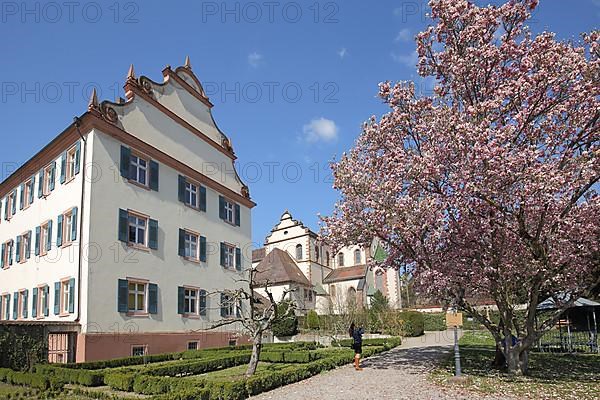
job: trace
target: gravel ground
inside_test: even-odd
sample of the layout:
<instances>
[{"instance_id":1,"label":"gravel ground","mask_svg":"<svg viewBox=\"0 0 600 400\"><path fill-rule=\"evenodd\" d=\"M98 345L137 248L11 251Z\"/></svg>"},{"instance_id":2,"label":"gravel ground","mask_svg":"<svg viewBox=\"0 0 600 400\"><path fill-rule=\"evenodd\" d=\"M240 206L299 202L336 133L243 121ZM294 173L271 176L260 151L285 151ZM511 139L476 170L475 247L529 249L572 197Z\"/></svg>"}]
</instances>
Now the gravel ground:
<instances>
[{"instance_id":1,"label":"gravel ground","mask_svg":"<svg viewBox=\"0 0 600 400\"><path fill-rule=\"evenodd\" d=\"M416 338L406 338L402 346L380 355L369 358L362 363L364 371L355 371L352 366L345 366L329 372L318 375L303 381L267 392L251 398L253 400L296 400L313 399L342 400L421 399L501 399L497 397L488 397L467 392L458 388L442 388L429 381L428 374L438 359L446 354L452 348L453 336L451 331L445 332L427 332L424 336Z\"/></svg>"}]
</instances>

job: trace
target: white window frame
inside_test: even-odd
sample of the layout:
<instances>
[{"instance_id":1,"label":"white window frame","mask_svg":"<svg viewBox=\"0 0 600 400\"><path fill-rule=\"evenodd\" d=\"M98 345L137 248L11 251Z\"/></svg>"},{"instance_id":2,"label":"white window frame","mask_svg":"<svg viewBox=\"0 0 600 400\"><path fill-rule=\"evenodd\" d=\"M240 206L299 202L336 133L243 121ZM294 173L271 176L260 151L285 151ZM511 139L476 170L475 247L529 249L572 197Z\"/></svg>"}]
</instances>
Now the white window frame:
<instances>
[{"instance_id":1,"label":"white window frame","mask_svg":"<svg viewBox=\"0 0 600 400\"><path fill-rule=\"evenodd\" d=\"M69 279L65 279L60 281L60 302L59 300L60 308L60 315L69 314L69 301L72 294L70 290Z\"/></svg>"},{"instance_id":2,"label":"white window frame","mask_svg":"<svg viewBox=\"0 0 600 400\"><path fill-rule=\"evenodd\" d=\"M343 253L341 252L337 255L338 267L343 267L345 263L344 257L345 258Z\"/></svg>"},{"instance_id":3,"label":"white window frame","mask_svg":"<svg viewBox=\"0 0 600 400\"><path fill-rule=\"evenodd\" d=\"M200 235L196 233L190 231L184 230L184 253L186 258L197 261L199 260L199 239ZM191 251L193 250L192 246L195 246L195 251ZM195 244L193 239L195 238Z\"/></svg>"},{"instance_id":4,"label":"white window frame","mask_svg":"<svg viewBox=\"0 0 600 400\"><path fill-rule=\"evenodd\" d=\"M143 282L131 280L128 280L128 298L127 296L128 304L128 313L147 313L148 307L148 282ZM138 295L142 295L142 309L139 309L139 305L138 303L139 299ZM133 309L130 303L130 297L132 293L134 296L134 300ZM140 292L140 285L143 288ZM135 285L132 290L131 285Z\"/></svg>"},{"instance_id":5,"label":"white window frame","mask_svg":"<svg viewBox=\"0 0 600 400\"><path fill-rule=\"evenodd\" d=\"M229 201L229 200L225 199L224 202L225 216L225 220L230 223L233 224L235 223L235 203Z\"/></svg>"},{"instance_id":6,"label":"white window frame","mask_svg":"<svg viewBox=\"0 0 600 400\"><path fill-rule=\"evenodd\" d=\"M38 291L37 308L37 318L45 318L43 304L44 306L44 299L47 295L46 291L47 285L37 286Z\"/></svg>"},{"instance_id":7,"label":"white window frame","mask_svg":"<svg viewBox=\"0 0 600 400\"><path fill-rule=\"evenodd\" d=\"M236 260L235 259L236 247L232 245L225 243L225 252L224 263L225 268L228 268L235 269L235 265Z\"/></svg>"},{"instance_id":8,"label":"white window frame","mask_svg":"<svg viewBox=\"0 0 600 400\"><path fill-rule=\"evenodd\" d=\"M73 208L63 214L62 233L62 245L63 247L72 243L72 238L71 233L72 235L73 217Z\"/></svg>"},{"instance_id":9,"label":"white window frame","mask_svg":"<svg viewBox=\"0 0 600 400\"><path fill-rule=\"evenodd\" d=\"M148 346L146 345L132 345L131 348L131 356L142 356L147 355ZM136 350L138 350L140 349L142 350L142 354L136 354Z\"/></svg>"},{"instance_id":10,"label":"white window frame","mask_svg":"<svg viewBox=\"0 0 600 400\"><path fill-rule=\"evenodd\" d=\"M130 211L128 214L128 227L127 234L128 244L132 246L147 248L148 244L149 226L148 227L149 218L136 213ZM144 228L143 239L142 243L139 242L140 237L140 229ZM131 230L133 227L135 230L135 238L132 242L131 237ZM139 223L143 220L143 226ZM136 220L132 221L132 218Z\"/></svg>"},{"instance_id":11,"label":"white window frame","mask_svg":"<svg viewBox=\"0 0 600 400\"><path fill-rule=\"evenodd\" d=\"M10 307L8 295L8 293L5 293L0 296L1 301L0 308L0 320L2 320L2 321L6 320L6 316L8 307Z\"/></svg>"},{"instance_id":12,"label":"white window frame","mask_svg":"<svg viewBox=\"0 0 600 400\"><path fill-rule=\"evenodd\" d=\"M7 195L6 205L7 213L7 218L5 219L10 220L13 216L13 204L16 200L16 191L12 191L11 193Z\"/></svg>"},{"instance_id":13,"label":"white window frame","mask_svg":"<svg viewBox=\"0 0 600 400\"><path fill-rule=\"evenodd\" d=\"M74 146L68 150L66 154L66 161L65 165L66 169L65 174L65 183L67 183L74 179L75 175L75 169L76 151L76 147Z\"/></svg>"},{"instance_id":14,"label":"white window frame","mask_svg":"<svg viewBox=\"0 0 600 400\"><path fill-rule=\"evenodd\" d=\"M227 313L222 317L227 318L231 318L236 316L236 304L234 297L228 294L224 294L223 304L221 304L221 307L226 306Z\"/></svg>"},{"instance_id":15,"label":"white window frame","mask_svg":"<svg viewBox=\"0 0 600 400\"><path fill-rule=\"evenodd\" d=\"M21 242L19 247L20 248L16 250L19 252L20 263L25 263L27 260L26 254L30 254L31 250L29 247L30 240L29 239L29 232L26 232L21 235Z\"/></svg>"},{"instance_id":16,"label":"white window frame","mask_svg":"<svg viewBox=\"0 0 600 400\"><path fill-rule=\"evenodd\" d=\"M150 160L147 158L136 153L132 153L130 156L129 173L129 180L135 183L144 187L149 187L149 169ZM144 182L141 182L141 176L145 177L144 178ZM135 169L132 172L132 166ZM144 165L140 162L143 161Z\"/></svg>"},{"instance_id":17,"label":"white window frame","mask_svg":"<svg viewBox=\"0 0 600 400\"><path fill-rule=\"evenodd\" d=\"M358 249L357 248L354 252L353 257L354 255L354 264L356 265L360 265L362 261L362 255L360 250ZM358 261L357 258L357 254L358 256Z\"/></svg>"},{"instance_id":18,"label":"white window frame","mask_svg":"<svg viewBox=\"0 0 600 400\"><path fill-rule=\"evenodd\" d=\"M186 180L185 183L185 194L184 201L185 199L185 204L190 206L194 208L199 208L199 185L193 182ZM195 202L192 200L195 195Z\"/></svg>"},{"instance_id":19,"label":"white window frame","mask_svg":"<svg viewBox=\"0 0 600 400\"><path fill-rule=\"evenodd\" d=\"M24 301L25 295L25 291L24 289L18 291L18 306L17 319L24 319L24 310L26 309L27 305Z\"/></svg>"},{"instance_id":20,"label":"white window frame","mask_svg":"<svg viewBox=\"0 0 600 400\"><path fill-rule=\"evenodd\" d=\"M14 244L13 240L10 240L4 243L4 252L2 255L2 257L4 261L4 269L6 269L10 267L9 258L10 260L10 255L12 252Z\"/></svg>"},{"instance_id":21,"label":"white window frame","mask_svg":"<svg viewBox=\"0 0 600 400\"><path fill-rule=\"evenodd\" d=\"M23 209L25 209L29 207L31 203L30 202L30 194L33 190L32 180L28 179L25 183L24 185L23 198L24 203L23 204Z\"/></svg>"},{"instance_id":22,"label":"white window frame","mask_svg":"<svg viewBox=\"0 0 600 400\"><path fill-rule=\"evenodd\" d=\"M187 350L198 350L199 348L199 341L188 341ZM190 348L191 345L194 345L195 348Z\"/></svg>"},{"instance_id":23,"label":"white window frame","mask_svg":"<svg viewBox=\"0 0 600 400\"><path fill-rule=\"evenodd\" d=\"M199 289L190 287L184 287L184 314L189 315L199 315Z\"/></svg>"},{"instance_id":24,"label":"white window frame","mask_svg":"<svg viewBox=\"0 0 600 400\"><path fill-rule=\"evenodd\" d=\"M40 225L40 254L41 256L46 255L48 250L47 247L47 241L49 226L49 221L47 221Z\"/></svg>"},{"instance_id":25,"label":"white window frame","mask_svg":"<svg viewBox=\"0 0 600 400\"><path fill-rule=\"evenodd\" d=\"M43 171L43 177L42 194L44 197L48 196L51 192L49 185L50 185L50 178L52 174L52 164L47 166L46 166Z\"/></svg>"}]
</instances>

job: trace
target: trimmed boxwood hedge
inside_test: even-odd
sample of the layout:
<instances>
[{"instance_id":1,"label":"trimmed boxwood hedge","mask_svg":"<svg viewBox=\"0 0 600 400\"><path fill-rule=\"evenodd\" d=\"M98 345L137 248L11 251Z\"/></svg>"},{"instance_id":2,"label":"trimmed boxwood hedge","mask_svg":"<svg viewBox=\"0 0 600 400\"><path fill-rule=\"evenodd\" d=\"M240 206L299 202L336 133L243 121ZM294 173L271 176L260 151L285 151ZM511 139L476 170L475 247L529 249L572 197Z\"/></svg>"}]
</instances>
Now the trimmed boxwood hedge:
<instances>
[{"instance_id":1,"label":"trimmed boxwood hedge","mask_svg":"<svg viewBox=\"0 0 600 400\"><path fill-rule=\"evenodd\" d=\"M37 373L15 371L8 368L0 368L0 381L15 385L26 386L41 390L54 389L59 389L64 386L64 382L56 378Z\"/></svg>"},{"instance_id":2,"label":"trimmed boxwood hedge","mask_svg":"<svg viewBox=\"0 0 600 400\"><path fill-rule=\"evenodd\" d=\"M187 388L176 392L169 393L158 395L151 397L152 400L210 400L211 391L208 389Z\"/></svg>"},{"instance_id":3,"label":"trimmed boxwood hedge","mask_svg":"<svg viewBox=\"0 0 600 400\"><path fill-rule=\"evenodd\" d=\"M35 372L55 377L67 383L83 385L84 386L100 386L104 384L104 371L96 370L89 370L66 368L48 364L40 364L33 367Z\"/></svg>"},{"instance_id":4,"label":"trimmed boxwood hedge","mask_svg":"<svg viewBox=\"0 0 600 400\"><path fill-rule=\"evenodd\" d=\"M142 373L155 376L175 376L196 375L232 367L248 363L250 360L250 354L243 354L218 358L194 360L184 360L163 365L149 366L139 371Z\"/></svg>"},{"instance_id":5,"label":"trimmed boxwood hedge","mask_svg":"<svg viewBox=\"0 0 600 400\"><path fill-rule=\"evenodd\" d=\"M128 392L133 390L133 387L135 375L134 373L114 372L107 372L104 377L104 383L109 386L113 389L117 390L126 391Z\"/></svg>"},{"instance_id":6,"label":"trimmed boxwood hedge","mask_svg":"<svg viewBox=\"0 0 600 400\"><path fill-rule=\"evenodd\" d=\"M390 349L399 346L401 343L401 337L390 337L388 338L384 338L364 339L362 343L363 348L367 346L385 346ZM334 340L331 345L345 348L351 348L352 343L352 339L344 339L340 340Z\"/></svg>"}]
</instances>

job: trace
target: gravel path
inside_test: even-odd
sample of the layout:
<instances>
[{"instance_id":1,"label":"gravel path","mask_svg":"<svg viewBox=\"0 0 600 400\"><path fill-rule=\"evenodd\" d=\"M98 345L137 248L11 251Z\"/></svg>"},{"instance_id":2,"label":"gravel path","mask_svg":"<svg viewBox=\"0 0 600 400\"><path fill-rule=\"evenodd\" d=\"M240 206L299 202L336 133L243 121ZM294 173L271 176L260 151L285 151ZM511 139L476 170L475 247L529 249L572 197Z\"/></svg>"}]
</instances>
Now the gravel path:
<instances>
[{"instance_id":1,"label":"gravel path","mask_svg":"<svg viewBox=\"0 0 600 400\"><path fill-rule=\"evenodd\" d=\"M362 363L363 371L355 371L353 366L344 366L297 383L273 390L251 398L253 400L294 400L315 399L342 400L423 399L500 399L496 397L479 396L464 391L457 387L451 388L444 388L437 386L428 380L428 374L439 358L444 356L453 346L453 332L427 332L424 336L416 338L406 338L401 346L388 352L369 358Z\"/></svg>"}]
</instances>

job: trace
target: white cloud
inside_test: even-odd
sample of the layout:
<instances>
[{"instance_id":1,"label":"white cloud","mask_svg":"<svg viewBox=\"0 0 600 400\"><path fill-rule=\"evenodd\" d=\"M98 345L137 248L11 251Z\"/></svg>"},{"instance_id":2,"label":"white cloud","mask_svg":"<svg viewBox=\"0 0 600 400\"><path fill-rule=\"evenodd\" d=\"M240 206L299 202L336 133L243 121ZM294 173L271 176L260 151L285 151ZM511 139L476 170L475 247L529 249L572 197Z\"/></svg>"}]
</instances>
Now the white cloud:
<instances>
[{"instance_id":1,"label":"white cloud","mask_svg":"<svg viewBox=\"0 0 600 400\"><path fill-rule=\"evenodd\" d=\"M304 125L303 128L304 140L309 143L314 143L320 141L327 142L331 142L337 139L338 135L339 129L335 122L331 120L322 117L320 118L311 120L309 123Z\"/></svg>"},{"instance_id":2,"label":"white cloud","mask_svg":"<svg viewBox=\"0 0 600 400\"><path fill-rule=\"evenodd\" d=\"M413 38L409 29L405 28L401 30L400 30L395 39L393 40L396 42L407 42L413 39Z\"/></svg>"},{"instance_id":3,"label":"white cloud","mask_svg":"<svg viewBox=\"0 0 600 400\"><path fill-rule=\"evenodd\" d=\"M254 52L248 55L248 62L251 67L256 68L261 64L263 60L263 56L260 54L256 52Z\"/></svg>"},{"instance_id":4,"label":"white cloud","mask_svg":"<svg viewBox=\"0 0 600 400\"><path fill-rule=\"evenodd\" d=\"M347 54L347 49L345 48L341 48L343 49L340 49L337 53L339 57L343 59Z\"/></svg>"},{"instance_id":5,"label":"white cloud","mask_svg":"<svg viewBox=\"0 0 600 400\"><path fill-rule=\"evenodd\" d=\"M418 56L416 51L414 51L408 54L399 54L392 52L391 55L392 59L397 62L411 68L415 68L418 61Z\"/></svg>"}]
</instances>

